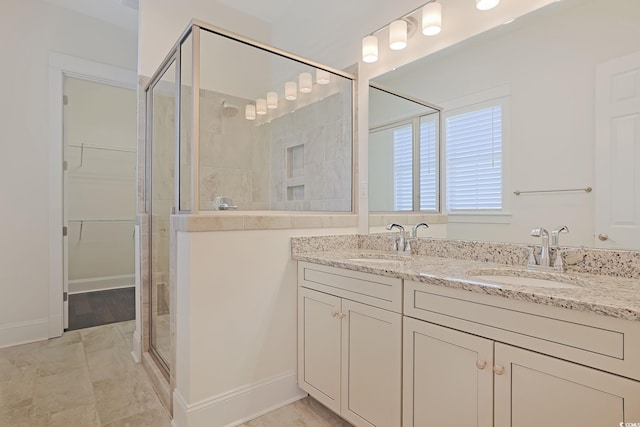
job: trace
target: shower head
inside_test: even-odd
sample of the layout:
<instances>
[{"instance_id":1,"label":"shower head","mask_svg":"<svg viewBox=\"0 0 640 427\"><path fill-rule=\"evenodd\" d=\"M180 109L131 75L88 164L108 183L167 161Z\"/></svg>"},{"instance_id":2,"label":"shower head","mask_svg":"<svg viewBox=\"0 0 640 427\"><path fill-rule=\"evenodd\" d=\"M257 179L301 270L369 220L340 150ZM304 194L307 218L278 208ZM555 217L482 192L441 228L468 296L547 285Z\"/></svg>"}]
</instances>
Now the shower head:
<instances>
[{"instance_id":1,"label":"shower head","mask_svg":"<svg viewBox=\"0 0 640 427\"><path fill-rule=\"evenodd\" d=\"M222 99L221 104L220 102L221 107L222 115L226 117L231 117L235 116L238 112L239 111L239 107L233 104L232 104L225 99Z\"/></svg>"}]
</instances>

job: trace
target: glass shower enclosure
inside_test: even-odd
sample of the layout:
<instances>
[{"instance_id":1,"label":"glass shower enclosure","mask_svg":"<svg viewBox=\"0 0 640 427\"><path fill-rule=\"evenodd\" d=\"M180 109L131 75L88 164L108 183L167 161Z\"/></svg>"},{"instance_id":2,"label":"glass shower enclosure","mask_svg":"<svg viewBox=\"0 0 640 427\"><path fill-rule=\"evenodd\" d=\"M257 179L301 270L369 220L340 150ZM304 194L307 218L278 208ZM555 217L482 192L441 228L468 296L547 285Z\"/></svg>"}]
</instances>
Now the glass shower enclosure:
<instances>
[{"instance_id":1,"label":"glass shower enclosure","mask_svg":"<svg viewBox=\"0 0 640 427\"><path fill-rule=\"evenodd\" d=\"M172 265L171 214L205 214L228 215L230 211L313 211L352 212L354 208L353 188L355 77L351 74L309 61L194 19L145 88L147 117L146 140L145 207L149 220L149 283L143 284L149 303L147 316L148 350L167 374L172 366L172 298L175 288Z\"/></svg>"}]
</instances>

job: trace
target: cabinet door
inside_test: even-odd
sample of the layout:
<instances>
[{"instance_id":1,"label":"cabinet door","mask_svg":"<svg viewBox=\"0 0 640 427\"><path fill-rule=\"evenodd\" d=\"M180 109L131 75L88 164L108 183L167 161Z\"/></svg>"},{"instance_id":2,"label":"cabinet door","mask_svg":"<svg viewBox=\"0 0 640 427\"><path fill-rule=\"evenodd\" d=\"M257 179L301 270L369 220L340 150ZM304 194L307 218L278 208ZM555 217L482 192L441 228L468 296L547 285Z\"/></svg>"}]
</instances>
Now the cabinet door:
<instances>
[{"instance_id":1,"label":"cabinet door","mask_svg":"<svg viewBox=\"0 0 640 427\"><path fill-rule=\"evenodd\" d=\"M631 423L640 422L640 383L590 368L517 348L503 344L495 343L495 364L497 369L495 379L495 427L509 427L569 426L592 427L617 426L624 422Z\"/></svg>"},{"instance_id":2,"label":"cabinet door","mask_svg":"<svg viewBox=\"0 0 640 427\"><path fill-rule=\"evenodd\" d=\"M402 374L401 370L402 326L402 316L396 313L348 300L342 300L342 341L343 345L342 372L342 417L357 426L396 427L400 425L401 415L401 388Z\"/></svg>"},{"instance_id":3,"label":"cabinet door","mask_svg":"<svg viewBox=\"0 0 640 427\"><path fill-rule=\"evenodd\" d=\"M493 341L414 319L405 316L404 320L403 405L403 427L454 426L493 427Z\"/></svg>"},{"instance_id":4,"label":"cabinet door","mask_svg":"<svg viewBox=\"0 0 640 427\"><path fill-rule=\"evenodd\" d=\"M340 303L340 298L304 288L298 288L298 385L324 405L339 414L340 408L341 338Z\"/></svg>"}]
</instances>

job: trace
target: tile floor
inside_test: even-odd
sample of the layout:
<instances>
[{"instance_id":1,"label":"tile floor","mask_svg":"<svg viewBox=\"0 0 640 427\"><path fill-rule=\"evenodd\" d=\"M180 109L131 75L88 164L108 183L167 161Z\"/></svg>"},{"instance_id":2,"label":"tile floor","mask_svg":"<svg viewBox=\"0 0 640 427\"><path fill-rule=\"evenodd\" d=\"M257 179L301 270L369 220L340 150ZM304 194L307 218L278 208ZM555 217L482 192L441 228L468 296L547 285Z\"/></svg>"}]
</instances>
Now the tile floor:
<instances>
[{"instance_id":1,"label":"tile floor","mask_svg":"<svg viewBox=\"0 0 640 427\"><path fill-rule=\"evenodd\" d=\"M0 349L0 426L5 427L171 427L169 416L161 405L142 366L134 363L130 353L135 321L129 321L68 332L61 338L13 347ZM305 398L242 425L241 427L346 427L351 426L311 398Z\"/></svg>"}]
</instances>

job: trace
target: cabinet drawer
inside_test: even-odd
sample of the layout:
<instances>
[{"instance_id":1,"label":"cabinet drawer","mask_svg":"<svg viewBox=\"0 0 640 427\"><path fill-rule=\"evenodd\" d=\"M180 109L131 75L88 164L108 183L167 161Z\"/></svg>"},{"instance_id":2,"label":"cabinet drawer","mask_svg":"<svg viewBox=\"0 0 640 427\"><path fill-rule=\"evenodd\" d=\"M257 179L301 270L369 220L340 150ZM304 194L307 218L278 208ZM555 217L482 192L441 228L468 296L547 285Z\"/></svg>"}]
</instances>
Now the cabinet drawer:
<instances>
[{"instance_id":1,"label":"cabinet drawer","mask_svg":"<svg viewBox=\"0 0 640 427\"><path fill-rule=\"evenodd\" d=\"M313 289L359 302L399 313L402 312L402 279L382 276L305 262L298 262L298 284L303 287Z\"/></svg>"},{"instance_id":2,"label":"cabinet drawer","mask_svg":"<svg viewBox=\"0 0 640 427\"><path fill-rule=\"evenodd\" d=\"M607 317L594 314L504 298L408 281L405 284L405 315L450 327L572 361L640 380L640 323Z\"/></svg>"}]
</instances>

